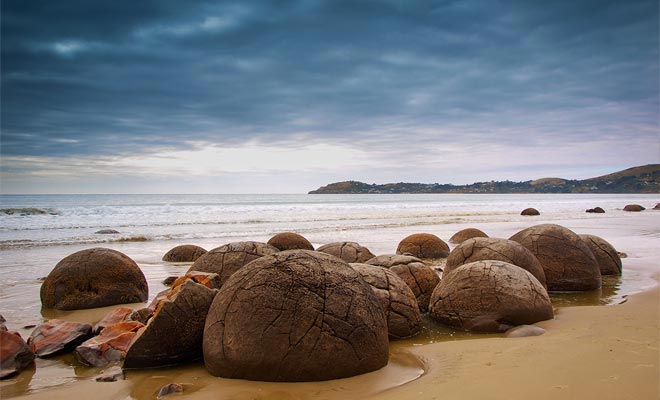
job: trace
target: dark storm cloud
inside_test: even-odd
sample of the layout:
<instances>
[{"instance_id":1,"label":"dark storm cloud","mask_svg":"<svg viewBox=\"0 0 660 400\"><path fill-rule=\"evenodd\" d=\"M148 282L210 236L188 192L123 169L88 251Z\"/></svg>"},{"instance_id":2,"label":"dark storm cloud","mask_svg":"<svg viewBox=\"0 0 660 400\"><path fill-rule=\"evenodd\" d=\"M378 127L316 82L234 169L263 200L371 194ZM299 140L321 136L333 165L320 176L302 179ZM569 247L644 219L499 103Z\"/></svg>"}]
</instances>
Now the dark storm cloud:
<instances>
[{"instance_id":1,"label":"dark storm cloud","mask_svg":"<svg viewBox=\"0 0 660 400\"><path fill-rule=\"evenodd\" d=\"M377 151L406 146L419 152L405 135L414 135L416 141L443 141L461 136L465 143L509 143L532 146L547 141L582 141L597 134L647 139L658 126L658 1L324 1L224 2L124 1L6 1L2 2L2 154L11 155L110 154L189 146L196 142L232 144L251 139L287 142L289 135L306 133L309 140L345 140L373 145Z\"/></svg>"}]
</instances>

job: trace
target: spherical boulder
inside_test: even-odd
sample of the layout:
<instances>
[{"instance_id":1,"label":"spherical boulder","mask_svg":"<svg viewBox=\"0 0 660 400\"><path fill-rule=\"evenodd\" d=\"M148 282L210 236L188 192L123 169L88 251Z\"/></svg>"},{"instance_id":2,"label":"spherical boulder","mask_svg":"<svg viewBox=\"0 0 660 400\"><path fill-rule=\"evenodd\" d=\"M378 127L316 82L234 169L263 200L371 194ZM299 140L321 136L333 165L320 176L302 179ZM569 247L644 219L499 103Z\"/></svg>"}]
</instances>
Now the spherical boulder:
<instances>
[{"instance_id":1,"label":"spherical boulder","mask_svg":"<svg viewBox=\"0 0 660 400\"><path fill-rule=\"evenodd\" d=\"M430 316L442 324L471 331L490 332L503 332L514 326L533 323L553 318L553 309L548 293L533 275L521 268L505 262L493 260L487 260L464 264L445 277L433 292L430 304Z\"/></svg>"},{"instance_id":2,"label":"spherical boulder","mask_svg":"<svg viewBox=\"0 0 660 400\"><path fill-rule=\"evenodd\" d=\"M163 256L162 261L171 262L193 262L208 251L203 248L195 245L189 244L177 246L171 249Z\"/></svg>"},{"instance_id":3,"label":"spherical boulder","mask_svg":"<svg viewBox=\"0 0 660 400\"><path fill-rule=\"evenodd\" d=\"M304 237L298 234L291 232L282 232L273 236L267 243L272 246L275 247L281 251L298 249L303 250L314 250L313 245Z\"/></svg>"},{"instance_id":4,"label":"spherical boulder","mask_svg":"<svg viewBox=\"0 0 660 400\"><path fill-rule=\"evenodd\" d=\"M595 235L587 234L579 235L588 246L592 252L597 262L600 269L601 275L622 275L622 264L621 259L616 250L611 244L602 238Z\"/></svg>"},{"instance_id":5,"label":"spherical boulder","mask_svg":"<svg viewBox=\"0 0 660 400\"><path fill-rule=\"evenodd\" d=\"M416 233L408 236L399 242L396 252L398 254L408 254L423 259L431 259L446 258L449 253L449 246L441 239L435 235L428 233Z\"/></svg>"},{"instance_id":6,"label":"spherical boulder","mask_svg":"<svg viewBox=\"0 0 660 400\"><path fill-rule=\"evenodd\" d=\"M623 211L634 212L639 212L645 210L645 207L642 206L637 204L629 204L624 207Z\"/></svg>"},{"instance_id":7,"label":"spherical boulder","mask_svg":"<svg viewBox=\"0 0 660 400\"><path fill-rule=\"evenodd\" d=\"M266 381L316 381L343 378L376 370L386 365L388 360L388 334L385 314L378 299L368 284L346 263L336 257L322 253L303 250L291 250L264 257L252 262L232 275L216 296L209 310L204 332L203 345L204 361L207 369L213 375L222 377Z\"/></svg>"},{"instance_id":8,"label":"spherical boulder","mask_svg":"<svg viewBox=\"0 0 660 400\"><path fill-rule=\"evenodd\" d=\"M541 264L545 274L548 291L586 291L601 288L601 275L596 259L586 243L574 232L564 227L554 224L541 224L523 230L513 235L510 239L521 244L533 253Z\"/></svg>"},{"instance_id":9,"label":"spherical boulder","mask_svg":"<svg viewBox=\"0 0 660 400\"><path fill-rule=\"evenodd\" d=\"M489 236L481 230L474 228L466 228L455 233L449 240L450 243L459 244L467 240L472 238L479 237L487 238Z\"/></svg>"},{"instance_id":10,"label":"spherical boulder","mask_svg":"<svg viewBox=\"0 0 660 400\"><path fill-rule=\"evenodd\" d=\"M369 284L381 303L386 315L389 335L390 339L402 339L414 336L421 330L421 316L415 295L407 284L393 272L384 268L372 265L355 263L349 265L361 275L364 280Z\"/></svg>"},{"instance_id":11,"label":"spherical boulder","mask_svg":"<svg viewBox=\"0 0 660 400\"><path fill-rule=\"evenodd\" d=\"M195 271L217 273L220 277L220 281L223 283L234 273L243 266L263 256L278 253L278 249L265 243L250 241L229 243L211 250L198 258L189 269L188 272Z\"/></svg>"},{"instance_id":12,"label":"spherical boulder","mask_svg":"<svg viewBox=\"0 0 660 400\"><path fill-rule=\"evenodd\" d=\"M540 215L540 213L537 209L533 208L525 208L521 213L521 215L526 216L536 216Z\"/></svg>"},{"instance_id":13,"label":"spherical boulder","mask_svg":"<svg viewBox=\"0 0 660 400\"><path fill-rule=\"evenodd\" d=\"M119 304L145 302L148 297L148 286L144 275L135 262L123 253L114 250L103 248L92 248L74 253L61 260L50 273L41 286L40 294L43 307L64 310L86 309Z\"/></svg>"},{"instance_id":14,"label":"spherical boulder","mask_svg":"<svg viewBox=\"0 0 660 400\"><path fill-rule=\"evenodd\" d=\"M462 265L472 262L487 260L497 260L507 262L522 268L529 272L546 288L546 280L543 268L534 254L519 243L511 240L496 238L480 238L466 240L451 251L444 269L443 276L447 275Z\"/></svg>"},{"instance_id":15,"label":"spherical boulder","mask_svg":"<svg viewBox=\"0 0 660 400\"><path fill-rule=\"evenodd\" d=\"M426 312L432 292L440 281L438 274L425 264L421 259L410 256L395 254L397 255L382 255L368 260L366 264L377 266L389 269L402 279L412 290L416 298L420 312Z\"/></svg>"},{"instance_id":16,"label":"spherical boulder","mask_svg":"<svg viewBox=\"0 0 660 400\"><path fill-rule=\"evenodd\" d=\"M334 242L322 246L317 249L317 251L330 254L343 260L348 263L362 263L374 257L374 254L367 248L355 242Z\"/></svg>"}]
</instances>

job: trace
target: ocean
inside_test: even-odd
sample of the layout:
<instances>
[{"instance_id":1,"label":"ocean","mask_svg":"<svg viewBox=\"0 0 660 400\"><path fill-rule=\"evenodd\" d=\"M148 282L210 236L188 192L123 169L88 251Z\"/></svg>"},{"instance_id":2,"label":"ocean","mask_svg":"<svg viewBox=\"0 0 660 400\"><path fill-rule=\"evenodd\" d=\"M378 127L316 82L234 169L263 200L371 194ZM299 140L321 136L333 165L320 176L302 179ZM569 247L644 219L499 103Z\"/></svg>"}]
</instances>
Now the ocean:
<instances>
[{"instance_id":1,"label":"ocean","mask_svg":"<svg viewBox=\"0 0 660 400\"><path fill-rule=\"evenodd\" d=\"M507 238L522 229L540 223L557 223L580 233L591 233L602 237L626 254L623 277L608 281L601 292L585 296L553 297L554 306L590 304L608 304L623 301L628 294L643 290L655 284L649 274L626 269L627 265L650 265L660 271L656 250L660 247L660 211L650 210L660 199L659 195L617 194L439 194L355 195L263 194L259 195L0 195L0 312L7 320L8 328L19 331L25 339L32 332L30 326L51 318L96 321L108 310L69 312L42 310L39 295L41 281L62 258L78 250L95 247L107 247L123 252L136 261L147 277L150 299L166 287L160 282L167 277L184 274L190 264L174 264L161 261L162 256L172 247L187 243L199 245L209 250L230 242L252 240L265 242L277 232L293 231L305 236L315 247L335 241L357 241L377 255L394 253L400 240L413 233L424 232L435 234L447 242L454 233L468 227L479 228L490 236ZM37 392L55 386L87 379L91 373L70 358L63 357L46 361L38 359L37 372L28 381L2 382L3 396ZM428 331L410 345L431 343L439 339ZM624 212L623 207L628 204L640 204L648 209L638 213ZM542 215L534 217L521 216L519 212L528 207L537 208ZM597 206L605 210L605 214L589 214L584 211ZM116 234L97 234L102 229L116 229ZM443 332L440 337L452 337L453 333Z\"/></svg>"}]
</instances>

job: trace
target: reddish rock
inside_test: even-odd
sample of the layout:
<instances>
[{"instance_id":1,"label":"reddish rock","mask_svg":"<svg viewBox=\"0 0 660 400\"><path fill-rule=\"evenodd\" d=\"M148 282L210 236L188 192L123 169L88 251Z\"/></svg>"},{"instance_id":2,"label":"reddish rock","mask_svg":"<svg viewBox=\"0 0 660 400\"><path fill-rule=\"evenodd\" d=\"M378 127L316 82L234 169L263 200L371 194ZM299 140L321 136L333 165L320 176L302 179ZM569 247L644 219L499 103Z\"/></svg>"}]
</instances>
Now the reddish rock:
<instances>
[{"instance_id":1,"label":"reddish rock","mask_svg":"<svg viewBox=\"0 0 660 400\"><path fill-rule=\"evenodd\" d=\"M218 289L221 287L222 283L221 279L219 275L215 273L196 271L189 271L184 275L176 279L171 285L171 289L173 289L180 285L187 280L192 280L197 283L201 284L211 289Z\"/></svg>"},{"instance_id":2,"label":"reddish rock","mask_svg":"<svg viewBox=\"0 0 660 400\"><path fill-rule=\"evenodd\" d=\"M537 209L533 208L527 208L523 210L520 215L527 216L536 216L540 215L540 213Z\"/></svg>"},{"instance_id":3,"label":"reddish rock","mask_svg":"<svg viewBox=\"0 0 660 400\"><path fill-rule=\"evenodd\" d=\"M322 246L317 249L317 251L332 255L339 258L348 263L362 263L374 257L374 254L367 248L355 242L334 242Z\"/></svg>"},{"instance_id":4,"label":"reddish rock","mask_svg":"<svg viewBox=\"0 0 660 400\"><path fill-rule=\"evenodd\" d=\"M645 207L642 206L637 204L629 204L624 207L623 211L634 212L639 212L645 210Z\"/></svg>"},{"instance_id":5,"label":"reddish rock","mask_svg":"<svg viewBox=\"0 0 660 400\"><path fill-rule=\"evenodd\" d=\"M120 304L144 302L148 297L148 286L143 273L134 261L124 254L114 250L102 248L94 248L77 252L66 257L57 264L42 284L40 294L43 307L64 310L87 309Z\"/></svg>"},{"instance_id":6,"label":"reddish rock","mask_svg":"<svg viewBox=\"0 0 660 400\"><path fill-rule=\"evenodd\" d=\"M446 258L450 252L449 247L444 241L435 235L428 233L418 233L407 236L399 243L396 252L398 254L406 254L423 259L431 259Z\"/></svg>"},{"instance_id":7,"label":"reddish rock","mask_svg":"<svg viewBox=\"0 0 660 400\"><path fill-rule=\"evenodd\" d=\"M134 311L131 314L128 318L128 320L140 322L143 324L147 324L148 320L152 317L154 313L154 309L146 307Z\"/></svg>"},{"instance_id":8,"label":"reddish rock","mask_svg":"<svg viewBox=\"0 0 660 400\"><path fill-rule=\"evenodd\" d=\"M309 250L313 251L314 249L313 245L304 237L298 234L291 232L283 232L275 235L266 243L275 247L281 251L298 249L303 250Z\"/></svg>"},{"instance_id":9,"label":"reddish rock","mask_svg":"<svg viewBox=\"0 0 660 400\"><path fill-rule=\"evenodd\" d=\"M27 342L31 349L38 357L43 358L70 351L92 336L92 325L53 319L52 319L34 329Z\"/></svg>"},{"instance_id":10,"label":"reddish rock","mask_svg":"<svg viewBox=\"0 0 660 400\"><path fill-rule=\"evenodd\" d=\"M132 308L124 307L119 307L112 310L105 315L93 328L94 334L98 335L102 329L108 326L116 324L123 321L127 320L133 312Z\"/></svg>"},{"instance_id":11,"label":"reddish rock","mask_svg":"<svg viewBox=\"0 0 660 400\"><path fill-rule=\"evenodd\" d=\"M482 237L486 238L489 236L481 230L474 228L466 228L455 233L449 240L450 243L459 244L469 239L478 237Z\"/></svg>"},{"instance_id":12,"label":"reddish rock","mask_svg":"<svg viewBox=\"0 0 660 400\"><path fill-rule=\"evenodd\" d=\"M199 246L189 244L177 246L171 249L163 256L162 260L168 262L194 262L201 256L207 252L207 250Z\"/></svg>"},{"instance_id":13,"label":"reddish rock","mask_svg":"<svg viewBox=\"0 0 660 400\"><path fill-rule=\"evenodd\" d=\"M18 332L0 331L0 379L8 378L18 373L33 364L35 356Z\"/></svg>"},{"instance_id":14,"label":"reddish rock","mask_svg":"<svg viewBox=\"0 0 660 400\"><path fill-rule=\"evenodd\" d=\"M103 367L113 362L121 361L125 356L127 351L136 335L137 331L145 325L135 321L124 321L104 328L99 335L92 338L84 342L75 349L75 354L78 360L83 363L95 367Z\"/></svg>"},{"instance_id":15,"label":"reddish rock","mask_svg":"<svg viewBox=\"0 0 660 400\"><path fill-rule=\"evenodd\" d=\"M601 273L601 275L622 275L622 264L621 259L615 248L608 242L602 238L595 235L583 234L584 235L579 235L588 246L596 259Z\"/></svg>"}]
</instances>

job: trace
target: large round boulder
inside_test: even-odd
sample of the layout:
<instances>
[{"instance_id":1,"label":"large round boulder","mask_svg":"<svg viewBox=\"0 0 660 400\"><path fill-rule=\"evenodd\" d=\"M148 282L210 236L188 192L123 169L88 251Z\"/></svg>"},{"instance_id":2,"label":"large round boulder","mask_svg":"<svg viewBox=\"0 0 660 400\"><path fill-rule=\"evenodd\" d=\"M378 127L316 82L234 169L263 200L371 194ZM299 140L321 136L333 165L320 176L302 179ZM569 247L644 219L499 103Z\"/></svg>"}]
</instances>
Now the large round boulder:
<instances>
[{"instance_id":1,"label":"large round boulder","mask_svg":"<svg viewBox=\"0 0 660 400\"><path fill-rule=\"evenodd\" d=\"M432 292L440 281L439 275L421 260L421 259L411 256L393 254L395 255L382 255L368 260L366 264L377 266L389 269L402 279L408 285L415 295L419 308L421 312L426 312Z\"/></svg>"},{"instance_id":2,"label":"large round boulder","mask_svg":"<svg viewBox=\"0 0 660 400\"><path fill-rule=\"evenodd\" d=\"M548 291L585 291L597 289L601 286L601 275L596 259L586 243L574 232L564 227L554 224L541 224L523 230L513 235L510 239L521 244L533 253L541 264L545 274Z\"/></svg>"},{"instance_id":3,"label":"large round boulder","mask_svg":"<svg viewBox=\"0 0 660 400\"><path fill-rule=\"evenodd\" d=\"M482 231L476 228L466 228L455 233L449 240L450 243L458 244L462 243L467 240L472 238L479 237L488 238L488 235Z\"/></svg>"},{"instance_id":4,"label":"large round boulder","mask_svg":"<svg viewBox=\"0 0 660 400\"><path fill-rule=\"evenodd\" d=\"M511 240L496 238L484 238L480 237L466 240L451 251L444 269L443 276L446 276L454 270L462 265L476 261L489 260L497 260L507 262L522 268L530 272L546 288L546 280L543 268L534 254L519 243Z\"/></svg>"},{"instance_id":5,"label":"large round boulder","mask_svg":"<svg viewBox=\"0 0 660 400\"><path fill-rule=\"evenodd\" d=\"M393 339L402 339L414 336L421 330L421 314L414 294L408 285L392 271L384 268L372 265L355 263L349 265L360 274L365 281L369 284L376 295L379 299L386 315L389 337Z\"/></svg>"},{"instance_id":6,"label":"large round boulder","mask_svg":"<svg viewBox=\"0 0 660 400\"><path fill-rule=\"evenodd\" d=\"M374 254L367 248L355 242L334 242L322 246L317 249L317 251L330 254L343 260L348 263L362 263L374 257Z\"/></svg>"},{"instance_id":7,"label":"large round boulder","mask_svg":"<svg viewBox=\"0 0 660 400\"><path fill-rule=\"evenodd\" d=\"M622 275L622 264L621 259L616 250L611 244L599 236L588 234L579 235L588 246L592 252L598 264L602 276L603 275Z\"/></svg>"},{"instance_id":8,"label":"large round boulder","mask_svg":"<svg viewBox=\"0 0 660 400\"><path fill-rule=\"evenodd\" d=\"M87 309L119 304L145 302L148 297L148 287L144 274L133 260L121 252L105 248L92 248L74 253L61 260L50 273L41 286L40 294L43 307L64 310Z\"/></svg>"},{"instance_id":9,"label":"large round boulder","mask_svg":"<svg viewBox=\"0 0 660 400\"><path fill-rule=\"evenodd\" d=\"M547 292L534 276L525 270L509 263L493 260L485 260L462 265L444 278L434 291L430 303L430 314L432 318L446 325L465 330L485 332L503 332L514 326L533 323L553 318L553 311L551 302Z\"/></svg>"},{"instance_id":10,"label":"large round boulder","mask_svg":"<svg viewBox=\"0 0 660 400\"><path fill-rule=\"evenodd\" d=\"M428 233L416 233L408 236L399 242L396 252L398 254L408 254L423 259L431 259L446 258L449 253L449 246L441 239L435 235Z\"/></svg>"},{"instance_id":11,"label":"large round boulder","mask_svg":"<svg viewBox=\"0 0 660 400\"><path fill-rule=\"evenodd\" d=\"M264 381L317 381L347 377L376 370L386 365L388 360L388 334L385 314L378 299L368 284L344 261L324 253L301 250L291 250L264 257L252 262L232 275L216 296L209 311L204 332L203 347L205 365L213 376Z\"/></svg>"},{"instance_id":12,"label":"large round boulder","mask_svg":"<svg viewBox=\"0 0 660 400\"><path fill-rule=\"evenodd\" d=\"M263 256L278 253L278 249L265 243L249 241L229 243L211 250L200 257L192 264L188 271L189 272L195 271L215 273L219 275L222 285L234 273L243 266Z\"/></svg>"},{"instance_id":13,"label":"large round boulder","mask_svg":"<svg viewBox=\"0 0 660 400\"><path fill-rule=\"evenodd\" d=\"M303 250L309 250L313 251L314 249L313 245L304 237L296 233L290 232L282 232L273 236L267 243L281 251L298 249Z\"/></svg>"},{"instance_id":14,"label":"large round boulder","mask_svg":"<svg viewBox=\"0 0 660 400\"><path fill-rule=\"evenodd\" d=\"M162 260L168 262L193 262L208 251L199 246L190 244L176 246L171 249L163 256Z\"/></svg>"}]
</instances>

